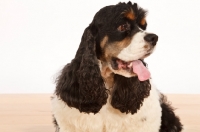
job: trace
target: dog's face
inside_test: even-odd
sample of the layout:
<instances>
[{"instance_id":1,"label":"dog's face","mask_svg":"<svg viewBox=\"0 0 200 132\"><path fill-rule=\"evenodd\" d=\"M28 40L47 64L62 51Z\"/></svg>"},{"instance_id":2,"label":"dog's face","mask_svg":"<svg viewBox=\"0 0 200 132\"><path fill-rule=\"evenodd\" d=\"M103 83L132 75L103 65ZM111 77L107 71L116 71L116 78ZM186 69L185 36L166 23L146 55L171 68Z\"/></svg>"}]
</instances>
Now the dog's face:
<instances>
[{"instance_id":1,"label":"dog's face","mask_svg":"<svg viewBox=\"0 0 200 132\"><path fill-rule=\"evenodd\" d=\"M115 74L119 74L123 76L128 77L136 76L136 73L132 70L134 61L141 60L141 61L152 53L158 40L158 36L154 34L145 32L147 25L146 18L145 20L146 15L146 11L136 5L138 4L126 3L120 3L113 6L108 6L101 9L95 16L93 22L96 28L97 34L96 38L97 52L97 56L98 58L104 66L107 65L111 71L115 73Z\"/></svg>"}]
</instances>

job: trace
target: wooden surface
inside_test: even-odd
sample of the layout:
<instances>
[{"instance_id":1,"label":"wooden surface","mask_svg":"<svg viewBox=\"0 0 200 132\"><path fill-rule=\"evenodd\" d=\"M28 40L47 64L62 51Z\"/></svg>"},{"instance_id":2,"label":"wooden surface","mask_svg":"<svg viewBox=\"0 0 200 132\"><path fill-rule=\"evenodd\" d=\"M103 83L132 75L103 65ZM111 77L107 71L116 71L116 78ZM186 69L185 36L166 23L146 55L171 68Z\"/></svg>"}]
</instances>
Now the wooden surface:
<instances>
[{"instance_id":1,"label":"wooden surface","mask_svg":"<svg viewBox=\"0 0 200 132\"><path fill-rule=\"evenodd\" d=\"M0 95L0 132L54 132L55 130L53 126L51 112L50 98L51 94L16 94L10 95ZM181 119L181 120L184 125L184 132L200 132L200 95L175 95L169 94L171 95L166 95L168 96L168 100L170 100L175 108L177 108L176 110L177 116L178 114Z\"/></svg>"}]
</instances>

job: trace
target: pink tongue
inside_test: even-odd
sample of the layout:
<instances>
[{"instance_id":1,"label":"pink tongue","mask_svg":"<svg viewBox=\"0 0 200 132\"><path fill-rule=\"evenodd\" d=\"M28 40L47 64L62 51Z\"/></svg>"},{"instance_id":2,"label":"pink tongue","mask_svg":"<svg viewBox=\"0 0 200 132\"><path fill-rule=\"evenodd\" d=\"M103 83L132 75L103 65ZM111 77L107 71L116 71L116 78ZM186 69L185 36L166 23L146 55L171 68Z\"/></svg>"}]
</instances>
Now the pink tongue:
<instances>
[{"instance_id":1,"label":"pink tongue","mask_svg":"<svg viewBox=\"0 0 200 132\"><path fill-rule=\"evenodd\" d=\"M133 66L132 64L133 72L136 73L138 75L138 79L141 81L144 81L149 79L150 77L150 72L148 70L143 64L140 60L137 60L132 62Z\"/></svg>"}]
</instances>

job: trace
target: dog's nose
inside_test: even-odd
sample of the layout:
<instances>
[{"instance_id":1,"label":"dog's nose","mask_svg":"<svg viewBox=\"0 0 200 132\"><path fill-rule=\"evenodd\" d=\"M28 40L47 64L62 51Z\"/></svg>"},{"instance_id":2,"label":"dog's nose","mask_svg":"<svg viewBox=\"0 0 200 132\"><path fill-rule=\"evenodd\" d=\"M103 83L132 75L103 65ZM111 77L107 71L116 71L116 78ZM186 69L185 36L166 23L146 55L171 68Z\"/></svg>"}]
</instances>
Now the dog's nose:
<instances>
[{"instance_id":1,"label":"dog's nose","mask_svg":"<svg viewBox=\"0 0 200 132\"><path fill-rule=\"evenodd\" d=\"M155 46L158 40L158 36L155 34L146 34L146 37L145 35L144 40L150 43L154 46Z\"/></svg>"}]
</instances>

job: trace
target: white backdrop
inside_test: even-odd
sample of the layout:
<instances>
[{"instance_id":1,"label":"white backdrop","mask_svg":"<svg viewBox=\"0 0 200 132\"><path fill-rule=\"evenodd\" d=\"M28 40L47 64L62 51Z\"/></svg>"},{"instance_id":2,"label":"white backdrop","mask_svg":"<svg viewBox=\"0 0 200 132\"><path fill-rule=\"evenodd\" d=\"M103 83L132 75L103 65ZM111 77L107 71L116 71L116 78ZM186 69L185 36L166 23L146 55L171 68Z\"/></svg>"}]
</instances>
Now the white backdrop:
<instances>
[{"instance_id":1,"label":"white backdrop","mask_svg":"<svg viewBox=\"0 0 200 132\"><path fill-rule=\"evenodd\" d=\"M55 87L54 80L57 74L66 63L70 62L73 58L80 42L83 31L89 24L91 22L94 15L99 9L107 5L119 3L119 0L92 0L77 1L59 0L0 0L0 93L52 93ZM165 1L157 0L135 0L140 6L149 11L147 19L148 25L147 31L155 33L159 35L159 39L156 51L146 61L148 65L155 83L160 91L167 93L200 93L200 14L200 1L196 0L169 0Z\"/></svg>"}]
</instances>

